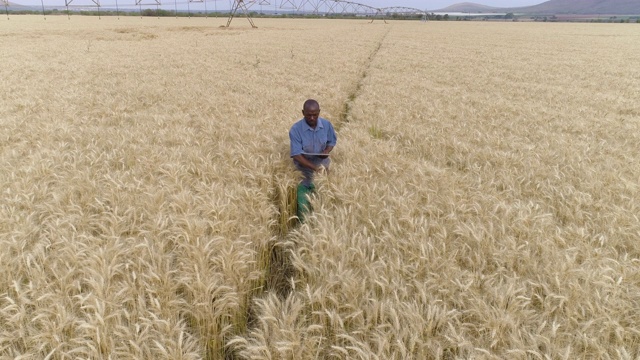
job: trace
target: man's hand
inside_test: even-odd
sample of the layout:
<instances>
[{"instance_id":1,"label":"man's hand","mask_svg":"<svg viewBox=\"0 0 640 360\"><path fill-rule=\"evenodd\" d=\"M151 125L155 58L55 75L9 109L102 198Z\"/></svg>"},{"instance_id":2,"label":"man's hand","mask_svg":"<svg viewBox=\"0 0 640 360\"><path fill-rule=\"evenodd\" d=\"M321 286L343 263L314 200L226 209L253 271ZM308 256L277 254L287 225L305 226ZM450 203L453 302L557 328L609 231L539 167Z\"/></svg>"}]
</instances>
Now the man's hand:
<instances>
[{"instance_id":1,"label":"man's hand","mask_svg":"<svg viewBox=\"0 0 640 360\"><path fill-rule=\"evenodd\" d=\"M333 148L333 146L327 146L322 152L322 154L327 154L325 155L319 155L317 156L324 159L329 157L329 154Z\"/></svg>"},{"instance_id":2,"label":"man's hand","mask_svg":"<svg viewBox=\"0 0 640 360\"><path fill-rule=\"evenodd\" d=\"M299 164L314 171L318 171L318 167L301 154L293 157L293 159L297 160Z\"/></svg>"}]
</instances>

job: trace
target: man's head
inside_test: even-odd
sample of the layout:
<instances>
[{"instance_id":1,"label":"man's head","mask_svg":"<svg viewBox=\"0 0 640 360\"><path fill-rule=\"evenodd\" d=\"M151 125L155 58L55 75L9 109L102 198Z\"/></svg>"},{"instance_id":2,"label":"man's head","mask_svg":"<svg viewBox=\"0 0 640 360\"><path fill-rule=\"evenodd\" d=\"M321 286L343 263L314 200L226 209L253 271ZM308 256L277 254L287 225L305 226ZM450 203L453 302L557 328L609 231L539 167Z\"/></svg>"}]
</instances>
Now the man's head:
<instances>
[{"instance_id":1,"label":"man's head","mask_svg":"<svg viewBox=\"0 0 640 360\"><path fill-rule=\"evenodd\" d=\"M320 113L320 109L319 105L317 101L312 99L309 99L304 103L302 112L304 116L305 121L310 127L315 128L317 124L319 115Z\"/></svg>"}]
</instances>

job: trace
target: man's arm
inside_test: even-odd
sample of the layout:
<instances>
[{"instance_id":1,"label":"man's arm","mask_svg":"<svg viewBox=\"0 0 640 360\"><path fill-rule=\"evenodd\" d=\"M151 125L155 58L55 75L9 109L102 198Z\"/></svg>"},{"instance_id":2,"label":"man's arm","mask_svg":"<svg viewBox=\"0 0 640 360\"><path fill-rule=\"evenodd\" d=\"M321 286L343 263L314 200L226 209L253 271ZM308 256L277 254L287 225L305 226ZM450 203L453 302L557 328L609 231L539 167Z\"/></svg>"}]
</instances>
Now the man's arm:
<instances>
[{"instance_id":1,"label":"man's arm","mask_svg":"<svg viewBox=\"0 0 640 360\"><path fill-rule=\"evenodd\" d=\"M328 126L327 141L325 150L327 154L328 153L332 150L337 143L337 136L334 129L332 124L330 122L326 122L328 123Z\"/></svg>"},{"instance_id":2,"label":"man's arm","mask_svg":"<svg viewBox=\"0 0 640 360\"><path fill-rule=\"evenodd\" d=\"M311 169L314 171L318 171L319 167L314 164L306 158L301 154L293 156L293 157L298 163L304 167Z\"/></svg>"},{"instance_id":3,"label":"man's arm","mask_svg":"<svg viewBox=\"0 0 640 360\"><path fill-rule=\"evenodd\" d=\"M292 128L289 133L290 143L290 157L293 158L303 153L303 148L302 139L298 131L293 127Z\"/></svg>"},{"instance_id":4,"label":"man's arm","mask_svg":"<svg viewBox=\"0 0 640 360\"><path fill-rule=\"evenodd\" d=\"M325 154L329 154L332 150L335 147L333 146L326 146L326 147L323 151L322 153Z\"/></svg>"},{"instance_id":5,"label":"man's arm","mask_svg":"<svg viewBox=\"0 0 640 360\"><path fill-rule=\"evenodd\" d=\"M328 121L324 122L328 128L327 135L327 140L325 148L322 152L324 154L329 154L337 143L337 137L334 129L332 124ZM323 158L327 158L324 155Z\"/></svg>"}]
</instances>

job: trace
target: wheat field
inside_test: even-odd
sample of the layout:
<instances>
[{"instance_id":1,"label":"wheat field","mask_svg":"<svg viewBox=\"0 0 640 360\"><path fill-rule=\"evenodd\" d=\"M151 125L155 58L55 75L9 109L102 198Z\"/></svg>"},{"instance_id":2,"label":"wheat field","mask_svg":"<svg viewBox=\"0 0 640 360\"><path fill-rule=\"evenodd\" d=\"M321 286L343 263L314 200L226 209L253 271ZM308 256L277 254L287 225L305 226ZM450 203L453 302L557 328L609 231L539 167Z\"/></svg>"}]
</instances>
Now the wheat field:
<instances>
[{"instance_id":1,"label":"wheat field","mask_svg":"<svg viewBox=\"0 0 640 360\"><path fill-rule=\"evenodd\" d=\"M227 19L118 18L13 16L0 21L0 271L0 359L635 359L640 357L640 219L640 32L635 24L582 24L394 21L257 19L258 30L237 18L230 29L220 28ZM288 132L307 97L319 100L323 115L335 124L339 136L330 174L318 176L313 212L303 224L296 224L293 192L299 179L288 157Z\"/></svg>"}]
</instances>

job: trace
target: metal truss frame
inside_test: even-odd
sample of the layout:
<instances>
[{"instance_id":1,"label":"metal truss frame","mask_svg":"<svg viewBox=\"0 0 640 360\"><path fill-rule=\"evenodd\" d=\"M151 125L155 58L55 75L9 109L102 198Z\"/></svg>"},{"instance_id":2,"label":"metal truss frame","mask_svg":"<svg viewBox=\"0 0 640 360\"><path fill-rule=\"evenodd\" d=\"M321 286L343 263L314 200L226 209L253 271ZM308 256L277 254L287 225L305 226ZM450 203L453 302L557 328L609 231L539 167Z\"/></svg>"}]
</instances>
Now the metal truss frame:
<instances>
[{"instance_id":1,"label":"metal truss frame","mask_svg":"<svg viewBox=\"0 0 640 360\"><path fill-rule=\"evenodd\" d=\"M190 19L191 15L190 4L193 3L204 3L205 11L205 16L209 17L208 16L207 9L207 0L188 0L187 3L187 10L188 16ZM174 0L175 6L176 18L177 16L177 11L178 13L177 6L177 0ZM215 4L215 0L214 0L214 4Z\"/></svg>"},{"instance_id":2,"label":"metal truss frame","mask_svg":"<svg viewBox=\"0 0 640 360\"><path fill-rule=\"evenodd\" d=\"M393 7L389 7L381 8L379 10L385 13L395 14L408 15L425 15L426 11L410 7L397 6Z\"/></svg>"},{"instance_id":3,"label":"metal truss frame","mask_svg":"<svg viewBox=\"0 0 640 360\"><path fill-rule=\"evenodd\" d=\"M1 0L5 7L6 17L7 15L7 20L9 20L9 18L10 20L8 11L9 1L7 0Z\"/></svg>"},{"instance_id":4,"label":"metal truss frame","mask_svg":"<svg viewBox=\"0 0 640 360\"><path fill-rule=\"evenodd\" d=\"M355 13L353 14L362 13L373 13L377 12L377 8L365 4L354 2L344 1L340 1L339 3L341 7L343 13Z\"/></svg>"},{"instance_id":5,"label":"metal truss frame","mask_svg":"<svg viewBox=\"0 0 640 360\"><path fill-rule=\"evenodd\" d=\"M282 9L292 9L297 10L298 8L298 7L295 2L295 0L281 0L279 8ZM277 5L277 1L279 0L273 0L276 2L276 7Z\"/></svg>"},{"instance_id":6,"label":"metal truss frame","mask_svg":"<svg viewBox=\"0 0 640 360\"><path fill-rule=\"evenodd\" d=\"M273 0L276 8L298 11L308 5L312 8L311 13L318 14L322 13L327 14L366 14L372 16L371 23L377 18L381 19L386 23L385 17L391 14L412 15L425 15L427 11L415 8L399 6L379 8L357 2L345 0ZM252 27L256 27L250 15L249 8L256 3L260 5L271 5L271 0L234 0L234 1L226 27L229 27L238 10L241 9L246 16ZM325 10L321 11L324 6Z\"/></svg>"},{"instance_id":7,"label":"metal truss frame","mask_svg":"<svg viewBox=\"0 0 640 360\"><path fill-rule=\"evenodd\" d=\"M68 19L70 19L70 15L69 6L75 0L65 0L65 4L67 11ZM90 0L97 6L98 10L98 15L100 19L100 6L101 8L100 0Z\"/></svg>"},{"instance_id":8,"label":"metal truss frame","mask_svg":"<svg viewBox=\"0 0 640 360\"><path fill-rule=\"evenodd\" d=\"M151 2L149 3L144 3L143 4L144 0L135 0L135 5L141 6L142 5L153 5L157 6L162 5L160 0L151 0Z\"/></svg>"},{"instance_id":9,"label":"metal truss frame","mask_svg":"<svg viewBox=\"0 0 640 360\"><path fill-rule=\"evenodd\" d=\"M412 15L427 15L426 11L419 9L410 7L398 6L378 8L365 4L357 2L345 0L234 0L226 26L229 27L233 19L237 14L240 9L242 11L253 28L257 27L251 18L249 8L256 4L261 6L274 4L276 8L298 11L305 8L305 6L310 6L312 14L363 14L371 17L371 22L378 18L382 19L386 23L385 17L391 14ZM162 4L162 0L135 0L135 6L139 6L142 14L142 6L156 6L158 9ZM206 13L206 2L209 0L187 0L187 4L194 3L204 3ZM91 0L98 9L98 16L100 16L101 0ZM69 7L75 0L65 0L65 6L67 10L67 15L70 15ZM9 0L0 0L4 5L8 17L8 8L10 4ZM119 11L118 0L116 0L116 9L119 16ZM176 4L176 13L177 11L177 1L173 0ZM43 14L44 12L44 2L43 5Z\"/></svg>"},{"instance_id":10,"label":"metal truss frame","mask_svg":"<svg viewBox=\"0 0 640 360\"><path fill-rule=\"evenodd\" d=\"M100 7L101 6L100 1L101 0L92 0L93 3L97 5L96 6ZM65 0L65 6L67 7L75 0Z\"/></svg>"},{"instance_id":11,"label":"metal truss frame","mask_svg":"<svg viewBox=\"0 0 640 360\"><path fill-rule=\"evenodd\" d=\"M312 10L312 13L319 13L320 6L322 5L322 1L320 0L303 0L301 4L301 7L304 8L307 4L311 6Z\"/></svg>"},{"instance_id":12,"label":"metal truss frame","mask_svg":"<svg viewBox=\"0 0 640 360\"><path fill-rule=\"evenodd\" d=\"M252 19L249 12L249 7L257 2L254 0L247 0L249 1L241 0L234 0L226 26L228 28L238 10L241 9L245 15L247 19L253 28L257 28Z\"/></svg>"}]
</instances>

